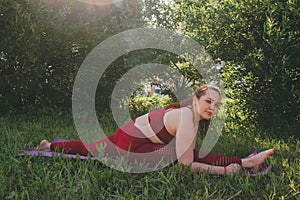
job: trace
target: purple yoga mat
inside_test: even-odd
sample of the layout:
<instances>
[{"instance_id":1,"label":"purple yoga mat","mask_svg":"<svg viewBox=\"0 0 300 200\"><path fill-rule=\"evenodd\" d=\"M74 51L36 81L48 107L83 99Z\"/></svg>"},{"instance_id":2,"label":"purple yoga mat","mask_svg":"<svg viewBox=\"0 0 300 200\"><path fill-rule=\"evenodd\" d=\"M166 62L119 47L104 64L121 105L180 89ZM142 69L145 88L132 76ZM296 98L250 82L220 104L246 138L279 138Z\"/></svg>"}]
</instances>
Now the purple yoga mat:
<instances>
[{"instance_id":1,"label":"purple yoga mat","mask_svg":"<svg viewBox=\"0 0 300 200\"><path fill-rule=\"evenodd\" d=\"M63 157L72 158L74 159L79 158L82 160L86 160L88 159L95 160L98 158L85 156L70 154L54 152L48 152L36 150L30 150L32 151L27 151L23 153L18 154L17 156L27 156L25 155L31 156L35 156L39 155L47 157ZM269 165L268 167L265 163L263 163L260 168L260 171L257 173L251 173L248 171L243 171L242 174L244 176L253 176L253 177L261 175L266 175L272 169L273 165ZM254 147L254 151L249 155L246 157L244 158L248 158L253 156L259 153L259 152L256 147ZM51 142L58 142L67 141L67 140L60 138L56 138Z\"/></svg>"},{"instance_id":2,"label":"purple yoga mat","mask_svg":"<svg viewBox=\"0 0 300 200\"><path fill-rule=\"evenodd\" d=\"M39 155L47 157L60 157L75 158L79 157L80 159L85 160L89 159L90 158L92 160L96 160L96 158L94 157L83 156L79 155L69 154L54 152L49 152L36 150L32 150L30 151L26 151L25 153L21 153L17 155L19 156L23 156L27 155L31 156L35 156Z\"/></svg>"}]
</instances>

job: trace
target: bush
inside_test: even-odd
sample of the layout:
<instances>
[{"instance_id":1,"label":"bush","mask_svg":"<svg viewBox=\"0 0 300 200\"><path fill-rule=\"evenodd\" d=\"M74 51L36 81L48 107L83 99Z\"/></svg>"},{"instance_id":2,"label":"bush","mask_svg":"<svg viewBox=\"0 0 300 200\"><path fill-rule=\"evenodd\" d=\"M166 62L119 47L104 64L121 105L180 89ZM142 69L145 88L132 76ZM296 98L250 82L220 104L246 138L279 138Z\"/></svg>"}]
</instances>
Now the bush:
<instances>
[{"instance_id":1,"label":"bush","mask_svg":"<svg viewBox=\"0 0 300 200\"><path fill-rule=\"evenodd\" d=\"M291 135L296 135L299 129L300 98L299 71L300 59L298 55L300 54L300 24L299 1L261 0L247 1L224 0L220 1L175 1L173 8L173 21L167 15L169 21L174 24L176 28L180 25L184 27L182 31L199 41L215 59L225 60L230 65L226 65L222 71L223 76L226 77L225 84L230 90L229 97L235 99L238 104L241 108L250 118L255 117L257 124L263 131L273 135L280 135L283 133Z\"/></svg>"},{"instance_id":2,"label":"bush","mask_svg":"<svg viewBox=\"0 0 300 200\"><path fill-rule=\"evenodd\" d=\"M171 103L171 99L170 98L165 96L163 97L158 97L155 95L148 97L134 97L130 100L129 107L132 118L135 118L144 114L152 110L156 110L155 109L164 107L170 104Z\"/></svg>"},{"instance_id":3,"label":"bush","mask_svg":"<svg viewBox=\"0 0 300 200\"><path fill-rule=\"evenodd\" d=\"M142 26L144 22L140 15L139 8L140 4L135 0L129 0L122 2L121 7L114 4L105 6L90 5L84 2L67 0L67 1L52 0L51 2L39 0L18 0L14 1L4 0L0 2L0 16L1 20L0 41L0 101L1 105L0 112L27 110L32 108L49 107L70 108L72 95L73 83L77 72L84 59L93 48L105 39L110 36L125 30ZM101 96L106 100L106 96Z\"/></svg>"}]
</instances>

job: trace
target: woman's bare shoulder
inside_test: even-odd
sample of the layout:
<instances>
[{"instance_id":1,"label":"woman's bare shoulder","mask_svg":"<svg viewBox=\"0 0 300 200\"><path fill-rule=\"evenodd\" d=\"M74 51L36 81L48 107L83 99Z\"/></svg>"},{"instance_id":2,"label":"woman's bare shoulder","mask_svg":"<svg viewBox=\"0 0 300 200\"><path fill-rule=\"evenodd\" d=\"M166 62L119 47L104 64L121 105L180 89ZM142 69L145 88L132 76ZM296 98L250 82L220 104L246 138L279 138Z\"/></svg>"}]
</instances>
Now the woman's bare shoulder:
<instances>
[{"instance_id":1,"label":"woman's bare shoulder","mask_svg":"<svg viewBox=\"0 0 300 200\"><path fill-rule=\"evenodd\" d=\"M169 117L170 116L178 118L179 117L181 118L183 116L192 116L193 114L191 108L187 107L181 107L183 108L173 109L171 110L166 113L165 115Z\"/></svg>"},{"instance_id":2,"label":"woman's bare shoulder","mask_svg":"<svg viewBox=\"0 0 300 200\"><path fill-rule=\"evenodd\" d=\"M167 130L173 135L175 135L179 127L182 123L184 121L188 120L192 122L193 114L190 108L184 107L183 108L173 109L167 112L164 117L164 123Z\"/></svg>"}]
</instances>

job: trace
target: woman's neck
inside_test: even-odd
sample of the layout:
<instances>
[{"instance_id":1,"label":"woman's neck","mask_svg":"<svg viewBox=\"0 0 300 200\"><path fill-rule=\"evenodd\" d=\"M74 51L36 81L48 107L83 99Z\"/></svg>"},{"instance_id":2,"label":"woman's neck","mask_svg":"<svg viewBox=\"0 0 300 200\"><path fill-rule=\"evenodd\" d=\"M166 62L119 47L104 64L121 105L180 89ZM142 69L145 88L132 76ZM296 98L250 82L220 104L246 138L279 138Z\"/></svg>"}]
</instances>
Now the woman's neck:
<instances>
[{"instance_id":1,"label":"woman's neck","mask_svg":"<svg viewBox=\"0 0 300 200\"><path fill-rule=\"evenodd\" d=\"M186 106L189 108L190 108L193 114L193 119L194 127L195 131L198 131L199 126L199 122L201 119L199 115L197 115L197 112L196 112L194 107L191 105Z\"/></svg>"}]
</instances>

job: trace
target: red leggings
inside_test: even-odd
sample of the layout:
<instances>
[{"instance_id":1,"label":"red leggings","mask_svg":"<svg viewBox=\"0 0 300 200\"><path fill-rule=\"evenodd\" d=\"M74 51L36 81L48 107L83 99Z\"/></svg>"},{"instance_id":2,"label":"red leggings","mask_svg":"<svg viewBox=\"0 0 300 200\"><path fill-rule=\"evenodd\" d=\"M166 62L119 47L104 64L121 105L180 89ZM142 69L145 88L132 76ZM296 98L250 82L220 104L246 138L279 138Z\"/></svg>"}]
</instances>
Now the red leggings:
<instances>
[{"instance_id":1,"label":"red leggings","mask_svg":"<svg viewBox=\"0 0 300 200\"><path fill-rule=\"evenodd\" d=\"M68 153L73 154L88 155L90 152L93 156L97 155L98 151L96 147L99 145L106 145L105 152L111 155L119 155L117 148L113 145L107 145L108 140L112 138L108 137L102 140L92 143L83 143L82 141L78 140L67 141L54 143L50 144L51 151L55 151ZM229 165L233 163L237 163L241 165L241 159L239 158L231 157L215 154L208 153L205 157L201 158L199 156L199 151L194 149L194 162L198 162L216 166L225 166ZM143 144L138 145L132 144L132 148L130 148L130 152L141 153L145 153L160 150L164 155L168 155L172 153L172 150L168 150L167 148L163 148L167 145L154 144L152 143L147 143Z\"/></svg>"}]
</instances>

